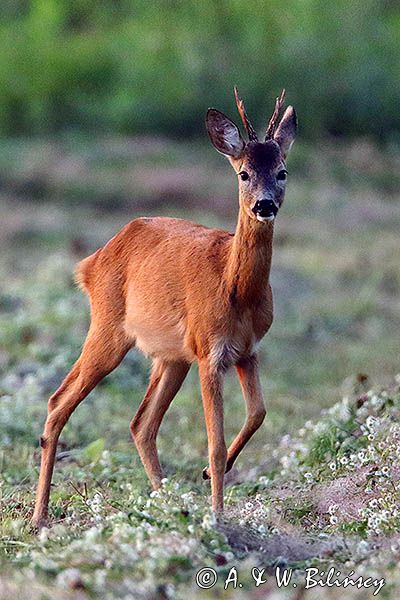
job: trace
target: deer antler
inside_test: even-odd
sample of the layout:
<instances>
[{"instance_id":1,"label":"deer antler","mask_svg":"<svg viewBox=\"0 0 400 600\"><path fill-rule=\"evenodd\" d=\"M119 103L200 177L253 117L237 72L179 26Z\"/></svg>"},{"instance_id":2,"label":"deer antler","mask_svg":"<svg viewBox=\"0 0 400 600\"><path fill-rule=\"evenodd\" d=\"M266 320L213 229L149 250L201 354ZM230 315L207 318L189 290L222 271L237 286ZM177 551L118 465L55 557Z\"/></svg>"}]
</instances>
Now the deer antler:
<instances>
[{"instance_id":1,"label":"deer antler","mask_svg":"<svg viewBox=\"0 0 400 600\"><path fill-rule=\"evenodd\" d=\"M250 141L258 142L258 138L256 133L246 114L245 108L243 100L239 98L238 93L236 86L234 88L234 93L238 111L240 115L246 130L248 134L249 140Z\"/></svg>"},{"instance_id":2,"label":"deer antler","mask_svg":"<svg viewBox=\"0 0 400 600\"><path fill-rule=\"evenodd\" d=\"M273 136L277 125L277 121L279 116L280 111L284 103L285 95L285 89L283 89L279 97L276 98L275 108L273 113L269 121L268 126L266 131L265 140L271 139Z\"/></svg>"}]
</instances>

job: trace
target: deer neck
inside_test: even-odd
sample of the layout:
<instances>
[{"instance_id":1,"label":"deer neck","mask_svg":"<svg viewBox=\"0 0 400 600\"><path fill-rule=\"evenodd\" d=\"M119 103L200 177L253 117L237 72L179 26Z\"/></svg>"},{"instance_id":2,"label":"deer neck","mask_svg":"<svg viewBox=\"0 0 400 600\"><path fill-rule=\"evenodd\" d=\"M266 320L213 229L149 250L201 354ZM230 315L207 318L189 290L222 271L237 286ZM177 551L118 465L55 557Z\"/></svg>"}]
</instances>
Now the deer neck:
<instances>
[{"instance_id":1,"label":"deer neck","mask_svg":"<svg viewBox=\"0 0 400 600\"><path fill-rule=\"evenodd\" d=\"M228 256L224 280L231 304L246 304L253 305L262 299L269 282L272 255L273 223L262 223L249 217L241 204L236 230L231 242L231 246Z\"/></svg>"}]
</instances>

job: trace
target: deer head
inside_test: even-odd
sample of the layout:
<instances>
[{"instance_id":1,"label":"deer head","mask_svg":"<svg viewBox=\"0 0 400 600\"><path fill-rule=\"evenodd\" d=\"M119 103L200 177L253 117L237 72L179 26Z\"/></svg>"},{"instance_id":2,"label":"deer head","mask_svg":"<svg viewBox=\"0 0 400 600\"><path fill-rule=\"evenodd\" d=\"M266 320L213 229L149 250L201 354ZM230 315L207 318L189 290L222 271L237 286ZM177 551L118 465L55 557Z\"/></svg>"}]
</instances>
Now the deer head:
<instances>
[{"instance_id":1,"label":"deer head","mask_svg":"<svg viewBox=\"0 0 400 600\"><path fill-rule=\"evenodd\" d=\"M294 108L289 105L278 124L279 115L284 99L285 91L277 98L275 108L267 127L264 141L260 142L254 129L247 116L243 101L239 97L235 87L234 91L238 110L248 135L248 142L244 140L237 126L228 117L218 110L211 108L207 111L206 122L207 130L212 143L217 150L228 158L239 178L239 193L240 203L249 218L262 222L270 222L274 220L283 202L284 198L287 175L285 160L296 135L297 127L297 120Z\"/></svg>"}]
</instances>

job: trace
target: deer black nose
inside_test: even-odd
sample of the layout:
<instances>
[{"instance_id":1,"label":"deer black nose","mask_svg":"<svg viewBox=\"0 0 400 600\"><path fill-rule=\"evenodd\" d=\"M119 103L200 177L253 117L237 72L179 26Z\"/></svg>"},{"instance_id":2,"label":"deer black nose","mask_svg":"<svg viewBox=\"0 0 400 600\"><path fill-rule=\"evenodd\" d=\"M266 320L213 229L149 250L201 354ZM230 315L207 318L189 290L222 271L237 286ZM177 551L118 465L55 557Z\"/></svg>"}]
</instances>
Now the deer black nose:
<instances>
[{"instance_id":1,"label":"deer black nose","mask_svg":"<svg viewBox=\"0 0 400 600\"><path fill-rule=\"evenodd\" d=\"M252 209L253 213L262 217L271 217L276 215L278 211L278 207L273 200L266 199L262 199L257 201Z\"/></svg>"}]
</instances>

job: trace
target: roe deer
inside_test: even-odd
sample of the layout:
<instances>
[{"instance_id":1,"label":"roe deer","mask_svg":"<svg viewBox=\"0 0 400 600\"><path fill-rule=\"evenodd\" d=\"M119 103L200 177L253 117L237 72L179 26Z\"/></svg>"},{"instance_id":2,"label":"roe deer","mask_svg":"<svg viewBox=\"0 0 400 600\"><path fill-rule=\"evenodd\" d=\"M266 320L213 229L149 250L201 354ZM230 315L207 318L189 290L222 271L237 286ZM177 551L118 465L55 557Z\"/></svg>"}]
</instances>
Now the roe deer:
<instances>
[{"instance_id":1,"label":"roe deer","mask_svg":"<svg viewBox=\"0 0 400 600\"><path fill-rule=\"evenodd\" d=\"M41 439L42 457L33 523L38 529L47 522L49 494L58 438L73 411L103 377L116 367L130 348L135 346L154 360L148 389L130 426L133 439L153 488L159 488L162 476L155 440L162 420L194 360L198 364L208 440L209 467L203 470L204 478L211 478L212 507L214 511L222 511L224 473L230 470L239 453L264 420L265 410L258 372L257 345L269 329L273 318L273 302L269 279L271 263L274 220L283 201L287 175L285 160L296 133L297 123L294 109L289 106L278 124L284 93L278 98L263 141L259 142L235 87L236 104L250 141L245 142L237 126L219 110L209 109L206 118L208 134L215 148L228 158L239 180L239 214L235 233L209 228L184 220L172 218L138 218L129 223L105 245L78 265L77 280L90 298L91 324L80 356L59 388L49 399L47 419ZM227 451L224 437L222 383L224 373L231 365L236 367L246 406L247 420Z\"/></svg>"}]
</instances>

